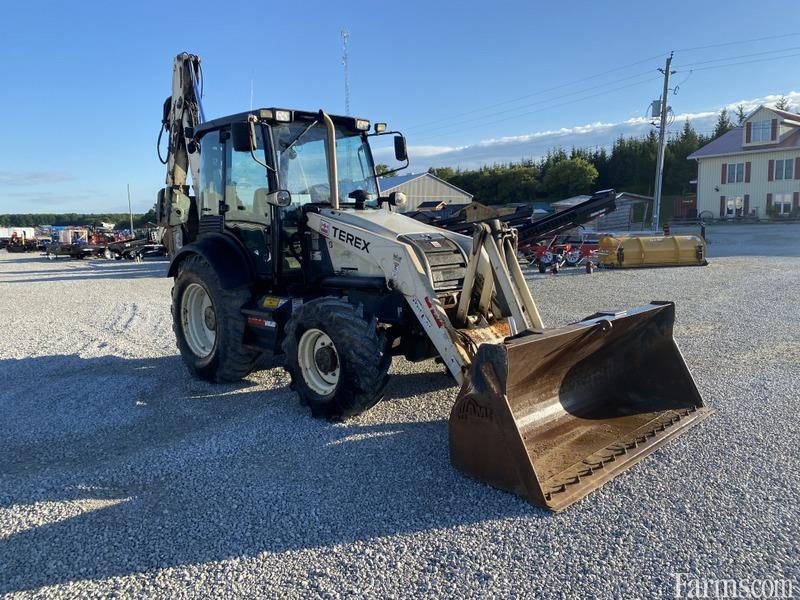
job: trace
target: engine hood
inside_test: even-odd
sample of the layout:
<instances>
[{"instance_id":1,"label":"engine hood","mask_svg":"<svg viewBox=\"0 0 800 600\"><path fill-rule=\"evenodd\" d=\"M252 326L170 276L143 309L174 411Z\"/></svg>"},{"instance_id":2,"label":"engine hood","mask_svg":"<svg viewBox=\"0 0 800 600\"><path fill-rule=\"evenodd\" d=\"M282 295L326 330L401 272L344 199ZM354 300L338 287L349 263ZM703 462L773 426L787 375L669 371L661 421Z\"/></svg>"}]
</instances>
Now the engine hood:
<instances>
[{"instance_id":1,"label":"engine hood","mask_svg":"<svg viewBox=\"0 0 800 600\"><path fill-rule=\"evenodd\" d=\"M321 216L370 231L375 234L395 239L403 235L425 233L438 234L454 241L467 252L471 246L471 238L466 236L423 223L400 213L396 213L381 209L373 210L357 210L348 208L337 210L324 208L320 210Z\"/></svg>"}]
</instances>

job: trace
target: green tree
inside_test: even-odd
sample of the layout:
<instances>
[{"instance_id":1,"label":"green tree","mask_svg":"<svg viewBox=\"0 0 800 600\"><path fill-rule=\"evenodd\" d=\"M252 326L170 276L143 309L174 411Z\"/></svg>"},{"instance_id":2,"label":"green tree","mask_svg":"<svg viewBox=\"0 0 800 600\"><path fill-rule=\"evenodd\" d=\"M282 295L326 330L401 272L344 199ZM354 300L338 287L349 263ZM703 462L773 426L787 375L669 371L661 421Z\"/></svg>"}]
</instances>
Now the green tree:
<instances>
[{"instance_id":1,"label":"green tree","mask_svg":"<svg viewBox=\"0 0 800 600\"><path fill-rule=\"evenodd\" d=\"M380 176L390 171L390 169L388 165L381 163L375 165L375 171L378 176Z\"/></svg>"},{"instance_id":2,"label":"green tree","mask_svg":"<svg viewBox=\"0 0 800 600\"><path fill-rule=\"evenodd\" d=\"M703 144L687 119L679 135L672 137L667 141L663 185L664 194L684 194L690 191L689 181L697 178L697 162L686 158Z\"/></svg>"},{"instance_id":3,"label":"green tree","mask_svg":"<svg viewBox=\"0 0 800 600\"><path fill-rule=\"evenodd\" d=\"M543 182L549 196L556 198L564 198L576 195L589 193L594 182L598 176L598 170L584 158L578 157L560 161L549 168Z\"/></svg>"},{"instance_id":4,"label":"green tree","mask_svg":"<svg viewBox=\"0 0 800 600\"><path fill-rule=\"evenodd\" d=\"M443 180L448 181L455 176L455 170L451 167L436 167L438 168L430 167L427 172Z\"/></svg>"},{"instance_id":5,"label":"green tree","mask_svg":"<svg viewBox=\"0 0 800 600\"><path fill-rule=\"evenodd\" d=\"M789 111L791 108L789 101L786 97L782 95L775 104L775 108L779 110Z\"/></svg>"},{"instance_id":6,"label":"green tree","mask_svg":"<svg viewBox=\"0 0 800 600\"><path fill-rule=\"evenodd\" d=\"M720 112L712 135L712 139L715 139L726 133L732 129L733 125L728 115L727 109L723 108Z\"/></svg>"},{"instance_id":7,"label":"green tree","mask_svg":"<svg viewBox=\"0 0 800 600\"><path fill-rule=\"evenodd\" d=\"M737 125L743 125L746 116L745 108L743 104L739 104L736 108Z\"/></svg>"}]
</instances>

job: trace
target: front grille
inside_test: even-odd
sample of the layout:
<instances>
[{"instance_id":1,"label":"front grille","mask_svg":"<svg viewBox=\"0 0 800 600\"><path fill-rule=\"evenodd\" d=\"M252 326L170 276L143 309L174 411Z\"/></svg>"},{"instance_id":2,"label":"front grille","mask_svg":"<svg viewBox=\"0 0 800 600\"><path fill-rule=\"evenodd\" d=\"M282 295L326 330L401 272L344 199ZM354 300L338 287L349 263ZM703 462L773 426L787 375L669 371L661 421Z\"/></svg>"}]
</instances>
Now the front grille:
<instances>
[{"instance_id":1,"label":"front grille","mask_svg":"<svg viewBox=\"0 0 800 600\"><path fill-rule=\"evenodd\" d=\"M427 233L425 234L410 234L402 236L403 240L412 244L422 252L430 265L432 283L435 291L450 291L462 289L466 268L466 260L459 246L455 243L441 234L435 233Z\"/></svg>"}]
</instances>

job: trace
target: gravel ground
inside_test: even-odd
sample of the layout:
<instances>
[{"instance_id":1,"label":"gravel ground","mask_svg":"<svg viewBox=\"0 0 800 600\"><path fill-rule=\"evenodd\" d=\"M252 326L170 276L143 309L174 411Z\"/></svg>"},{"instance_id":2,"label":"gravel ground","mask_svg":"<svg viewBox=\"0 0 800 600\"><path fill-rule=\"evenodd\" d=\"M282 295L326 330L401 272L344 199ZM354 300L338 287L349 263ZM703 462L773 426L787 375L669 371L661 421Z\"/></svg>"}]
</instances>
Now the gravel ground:
<instances>
[{"instance_id":1,"label":"gravel ground","mask_svg":"<svg viewBox=\"0 0 800 600\"><path fill-rule=\"evenodd\" d=\"M336 426L310 419L287 388L287 376L268 364L242 384L213 386L190 379L176 354L169 313L169 289L164 262L48 261L36 256L0 254L0 594L15 596L286 597L365 595L385 597L409 596L649 597L672 596L675 571L699 577L789 578L800 581L797 562L800 534L797 400L800 395L800 226L710 227L710 267L529 276L546 324L563 324L604 308L627 307L662 298L677 301L676 337L714 416L563 513L555 515L460 475L449 466L446 420L456 392L436 364L395 361L387 400L358 419Z\"/></svg>"}]
</instances>

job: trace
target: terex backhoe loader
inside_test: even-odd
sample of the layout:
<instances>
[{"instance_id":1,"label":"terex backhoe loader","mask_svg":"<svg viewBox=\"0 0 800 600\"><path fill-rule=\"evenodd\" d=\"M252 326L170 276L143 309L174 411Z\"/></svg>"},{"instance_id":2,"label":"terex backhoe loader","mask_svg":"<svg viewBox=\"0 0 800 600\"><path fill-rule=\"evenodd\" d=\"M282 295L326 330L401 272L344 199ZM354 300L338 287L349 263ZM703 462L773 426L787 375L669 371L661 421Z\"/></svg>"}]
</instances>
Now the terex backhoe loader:
<instances>
[{"instance_id":1,"label":"terex backhoe loader","mask_svg":"<svg viewBox=\"0 0 800 600\"><path fill-rule=\"evenodd\" d=\"M190 372L209 381L233 381L247 376L262 353L282 354L295 391L315 416L338 420L366 411L382 397L391 357L400 354L413 361L439 357L461 387L450 417L450 444L452 464L469 475L556 511L565 508L709 414L673 339L674 304L661 301L627 311L597 313L566 327L545 329L516 259L516 231L495 220L477 225L471 237L425 225L397 212L405 198L399 193L381 196L370 147L371 137L393 134L396 160L407 163L405 138L382 125L358 118L276 108L261 109L205 121L200 106L200 58L183 53L175 59L172 96L165 102L163 126L169 137L167 185L159 196L159 215L172 256L168 274L174 278L172 308L176 341ZM186 183L190 171L194 195Z\"/></svg>"}]
</instances>

